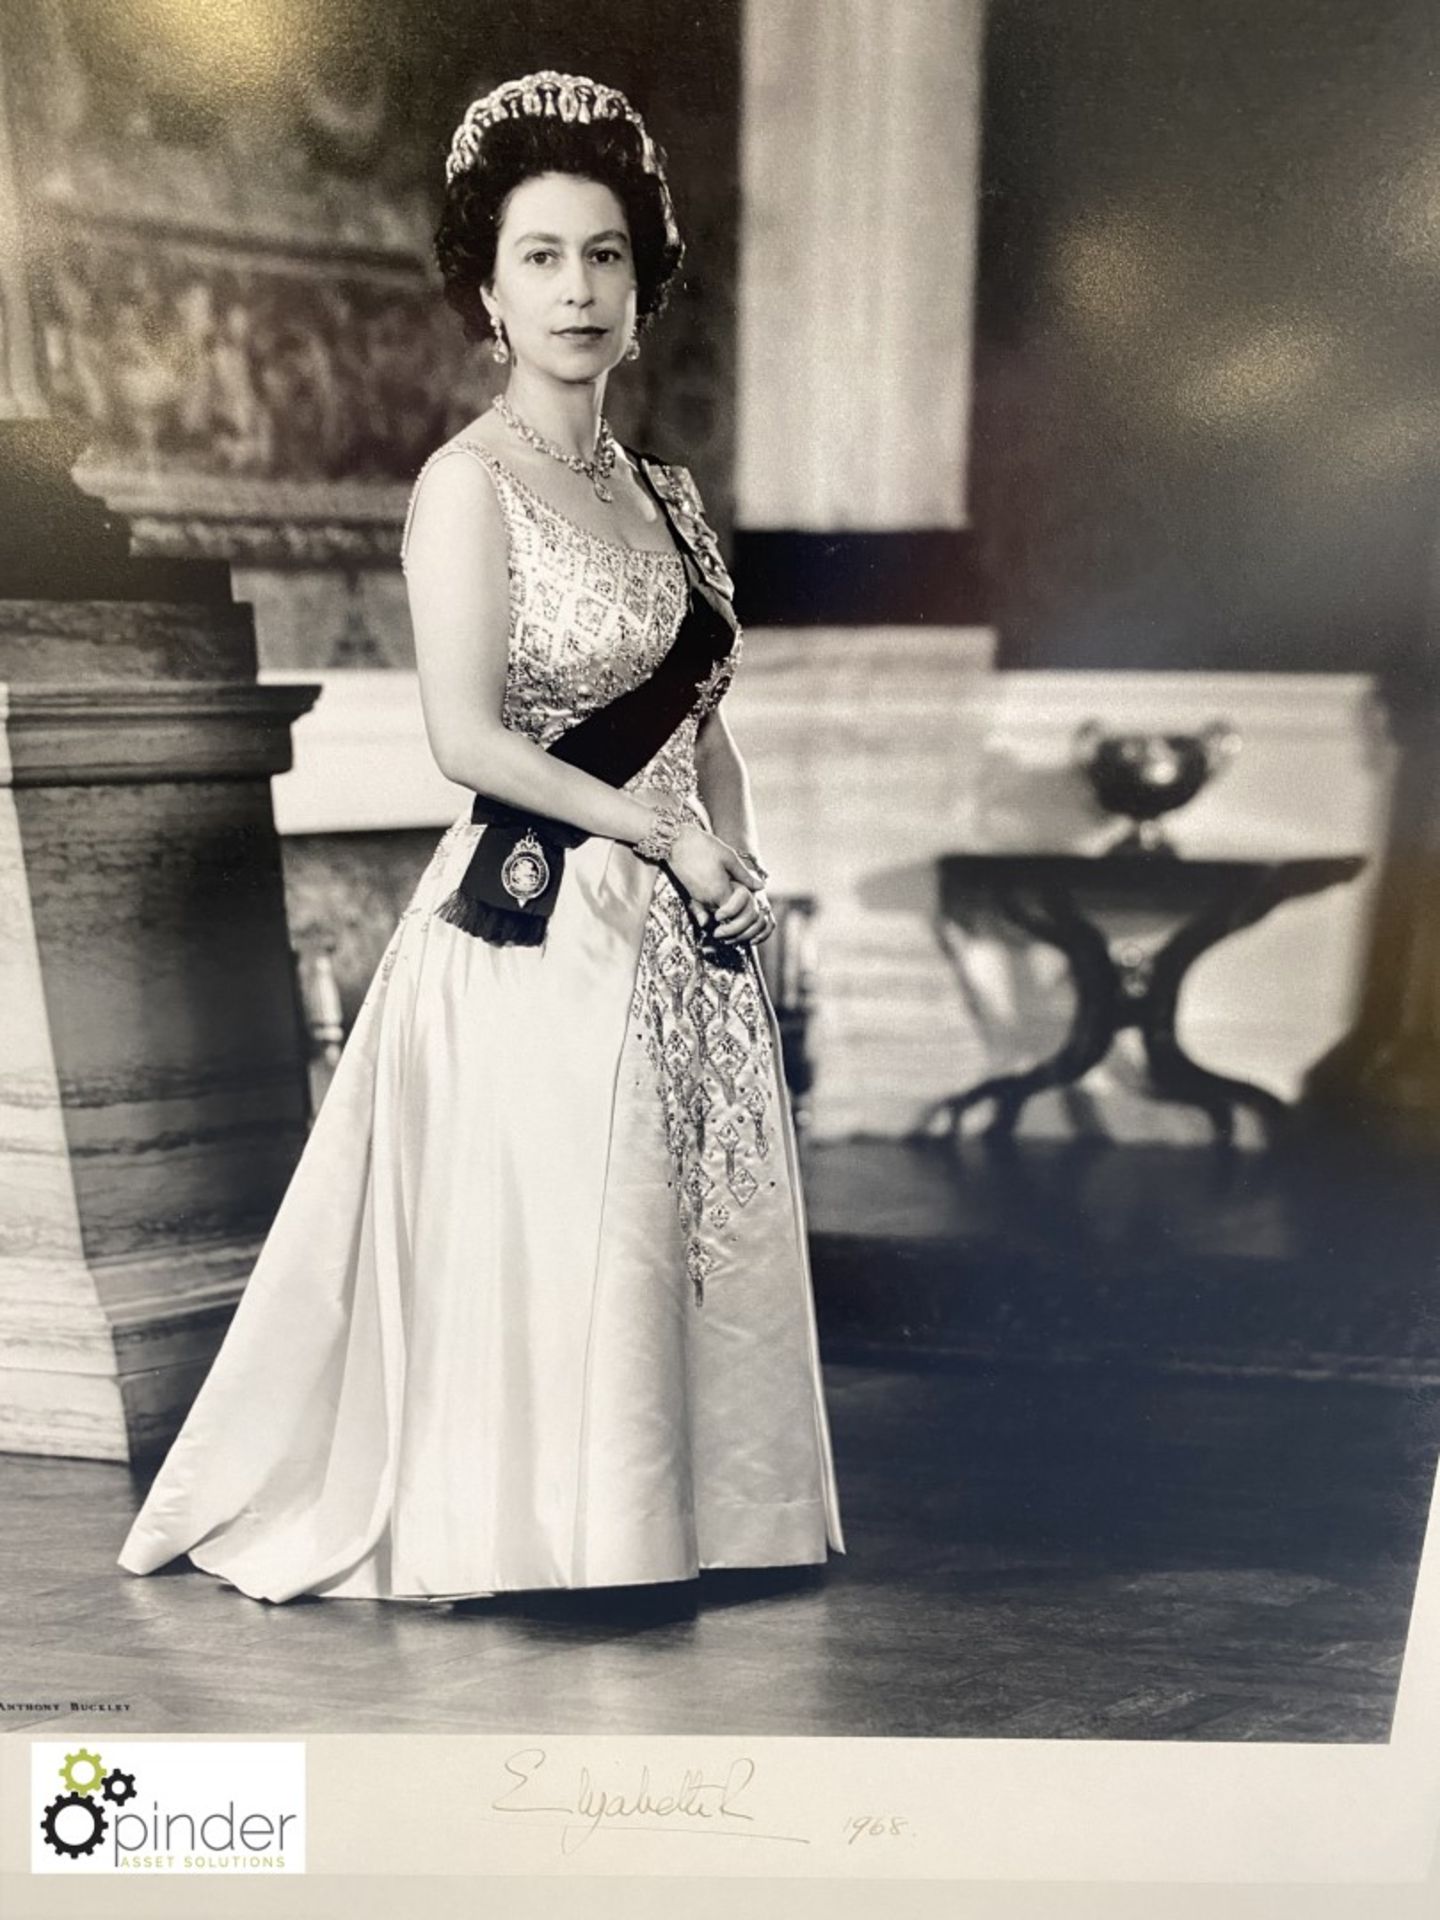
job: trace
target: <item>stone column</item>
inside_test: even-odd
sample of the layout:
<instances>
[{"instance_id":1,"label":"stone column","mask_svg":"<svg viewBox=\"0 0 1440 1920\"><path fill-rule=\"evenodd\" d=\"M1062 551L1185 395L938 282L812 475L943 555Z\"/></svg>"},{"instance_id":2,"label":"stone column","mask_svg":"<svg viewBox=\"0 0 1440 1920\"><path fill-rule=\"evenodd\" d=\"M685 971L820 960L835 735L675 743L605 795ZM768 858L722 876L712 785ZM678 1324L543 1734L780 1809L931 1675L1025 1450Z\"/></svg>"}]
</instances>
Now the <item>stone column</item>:
<instances>
[{"instance_id":1,"label":"stone column","mask_svg":"<svg viewBox=\"0 0 1440 1920\"><path fill-rule=\"evenodd\" d=\"M71 480L84 430L48 416L30 320L23 197L7 134L5 48L0 37L0 1449L125 1460L151 1448L177 1426L216 1348L305 1136L304 1069L268 777L290 766L290 723L314 701L315 687L257 685L252 610L233 601L225 566L131 558L125 526Z\"/></svg>"}]
</instances>

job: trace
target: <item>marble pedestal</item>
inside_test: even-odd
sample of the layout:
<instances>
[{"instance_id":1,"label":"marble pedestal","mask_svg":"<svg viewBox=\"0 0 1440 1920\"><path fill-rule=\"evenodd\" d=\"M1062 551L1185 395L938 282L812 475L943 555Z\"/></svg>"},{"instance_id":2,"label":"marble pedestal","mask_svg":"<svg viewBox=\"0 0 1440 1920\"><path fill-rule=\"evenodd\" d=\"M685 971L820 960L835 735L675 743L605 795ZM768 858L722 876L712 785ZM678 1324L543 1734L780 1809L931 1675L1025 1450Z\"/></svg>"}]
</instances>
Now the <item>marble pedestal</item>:
<instances>
[{"instance_id":1,"label":"marble pedestal","mask_svg":"<svg viewBox=\"0 0 1440 1920\"><path fill-rule=\"evenodd\" d=\"M252 609L231 602L0 598L0 1449L123 1460L152 1450L176 1428L209 1364L304 1140L306 1095L269 778L291 765L290 724L312 704L317 688L257 684Z\"/></svg>"}]
</instances>

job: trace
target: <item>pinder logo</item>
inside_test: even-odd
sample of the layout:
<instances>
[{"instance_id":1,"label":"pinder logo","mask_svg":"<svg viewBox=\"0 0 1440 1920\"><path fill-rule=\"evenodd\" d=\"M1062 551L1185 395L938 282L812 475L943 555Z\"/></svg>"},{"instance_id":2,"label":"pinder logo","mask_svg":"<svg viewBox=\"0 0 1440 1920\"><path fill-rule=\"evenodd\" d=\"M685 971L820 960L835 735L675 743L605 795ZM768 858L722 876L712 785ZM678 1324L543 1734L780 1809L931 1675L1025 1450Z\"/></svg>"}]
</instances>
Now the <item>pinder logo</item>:
<instances>
[{"instance_id":1,"label":"pinder logo","mask_svg":"<svg viewBox=\"0 0 1440 1920\"><path fill-rule=\"evenodd\" d=\"M32 1797L37 1816L31 1871L159 1873L304 1871L304 1745L290 1742L128 1742L122 1755L108 1742L105 1755L81 1745L71 1750L53 1742L32 1744Z\"/></svg>"}]
</instances>

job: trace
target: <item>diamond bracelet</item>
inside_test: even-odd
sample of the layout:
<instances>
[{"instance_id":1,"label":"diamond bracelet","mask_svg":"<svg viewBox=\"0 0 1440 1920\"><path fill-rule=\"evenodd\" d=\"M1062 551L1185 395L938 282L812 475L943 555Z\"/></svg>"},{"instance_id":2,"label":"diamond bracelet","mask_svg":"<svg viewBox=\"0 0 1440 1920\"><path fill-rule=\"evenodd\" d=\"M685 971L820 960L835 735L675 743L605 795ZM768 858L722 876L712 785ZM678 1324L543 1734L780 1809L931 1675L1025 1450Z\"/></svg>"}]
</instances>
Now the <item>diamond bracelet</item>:
<instances>
[{"instance_id":1,"label":"diamond bracelet","mask_svg":"<svg viewBox=\"0 0 1440 1920\"><path fill-rule=\"evenodd\" d=\"M682 827L691 816L688 808L683 801L670 797L664 797L656 804L652 821L642 838L634 843L635 852L644 858L659 862L667 858Z\"/></svg>"}]
</instances>

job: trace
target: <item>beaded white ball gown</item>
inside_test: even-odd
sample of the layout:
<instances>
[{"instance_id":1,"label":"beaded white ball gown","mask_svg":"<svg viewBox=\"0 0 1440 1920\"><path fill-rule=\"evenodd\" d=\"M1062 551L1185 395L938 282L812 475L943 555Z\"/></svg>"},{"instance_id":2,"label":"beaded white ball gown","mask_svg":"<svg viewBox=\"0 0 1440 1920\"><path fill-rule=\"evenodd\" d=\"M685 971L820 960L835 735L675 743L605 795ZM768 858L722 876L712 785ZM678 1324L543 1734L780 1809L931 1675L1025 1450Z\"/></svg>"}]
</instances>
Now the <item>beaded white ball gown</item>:
<instances>
[{"instance_id":1,"label":"beaded white ball gown","mask_svg":"<svg viewBox=\"0 0 1440 1920\"><path fill-rule=\"evenodd\" d=\"M598 835L569 850L544 947L495 946L437 917L484 831L465 815L444 832L383 956L227 1336L127 1536L118 1564L143 1575L180 1556L255 1598L419 1599L693 1579L702 1568L817 1564L844 1547L821 1378L797 1154L773 1010L754 950L734 945L721 965L666 870ZM672 643L688 592L680 553L629 550L561 516L486 447L461 437L430 456L472 455L490 471L508 524L511 615L504 722L547 746L577 718L645 678ZM689 716L629 786L682 794L708 826L694 764L698 722L722 697L739 657L740 635ZM687 470L644 461L710 580L729 584Z\"/></svg>"}]
</instances>

